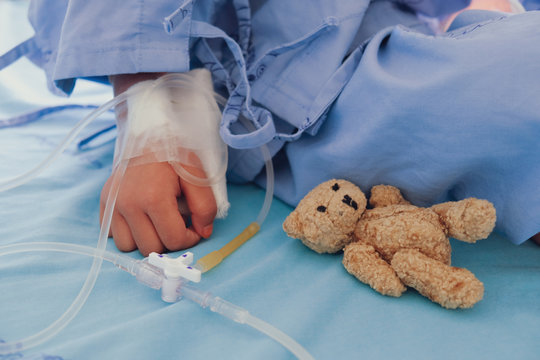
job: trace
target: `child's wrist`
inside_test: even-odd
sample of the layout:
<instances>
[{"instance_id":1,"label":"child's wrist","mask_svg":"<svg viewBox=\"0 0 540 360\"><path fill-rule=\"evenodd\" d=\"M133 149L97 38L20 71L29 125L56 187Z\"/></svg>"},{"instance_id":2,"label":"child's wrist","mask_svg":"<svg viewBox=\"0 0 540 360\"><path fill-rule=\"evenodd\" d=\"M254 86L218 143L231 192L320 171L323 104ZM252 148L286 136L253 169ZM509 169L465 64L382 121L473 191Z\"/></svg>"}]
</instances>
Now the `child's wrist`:
<instances>
[{"instance_id":1,"label":"child's wrist","mask_svg":"<svg viewBox=\"0 0 540 360\"><path fill-rule=\"evenodd\" d=\"M162 76L167 73L161 72L154 73L146 73L124 74L109 75L109 81L113 87L115 97L128 89L132 86L142 81L150 80L154 80Z\"/></svg>"}]
</instances>

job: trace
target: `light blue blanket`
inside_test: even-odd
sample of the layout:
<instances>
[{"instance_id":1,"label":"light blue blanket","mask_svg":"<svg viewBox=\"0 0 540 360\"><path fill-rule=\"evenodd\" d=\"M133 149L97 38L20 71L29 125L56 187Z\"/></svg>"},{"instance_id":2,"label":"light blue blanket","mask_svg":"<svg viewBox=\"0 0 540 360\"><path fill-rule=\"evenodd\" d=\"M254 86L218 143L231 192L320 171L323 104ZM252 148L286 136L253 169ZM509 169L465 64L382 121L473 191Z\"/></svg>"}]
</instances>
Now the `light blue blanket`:
<instances>
[{"instance_id":1,"label":"light blue blanket","mask_svg":"<svg viewBox=\"0 0 540 360\"><path fill-rule=\"evenodd\" d=\"M528 242L518 247L496 234L474 245L453 242L453 265L470 269L485 285L485 298L470 310L446 310L410 289L400 298L383 297L348 274L341 264L341 255L319 255L285 235L280 226L292 209L276 199L260 232L219 266L204 275L199 287L242 307L285 332L300 343L317 359L536 359L540 358L540 247ZM63 359L286 359L293 358L283 347L252 329L209 312L186 300L170 305L161 301L159 292L143 286L127 274L105 262L94 290L78 316L54 338L35 348L0 359L36 358ZM0 245L39 241L56 241L95 246L98 235L99 192L110 172L114 144L105 137L81 149L74 144L47 170L28 184L0 194ZM0 257L0 340L13 341L29 336L46 327L65 311L80 290L92 261L84 256L54 253L29 253ZM7 178L26 171L47 155L88 111L75 109L51 114L27 125L0 129L0 178ZM28 62L22 61L0 73L0 120L47 105L64 104L69 100L51 97L47 92L43 73ZM216 222L214 236L191 249L196 259L221 247L253 220L264 198L264 190L252 185L228 187L232 206L228 218ZM5 51L27 33L27 25L13 20L14 13L20 15L15 2L1 2L0 7L0 52ZM76 97L70 103L99 104L111 96L109 88L79 81ZM106 115L82 133L79 140L111 125L113 115ZM118 253L111 241L107 249ZM131 257L141 259L140 254L132 252Z\"/></svg>"}]
</instances>

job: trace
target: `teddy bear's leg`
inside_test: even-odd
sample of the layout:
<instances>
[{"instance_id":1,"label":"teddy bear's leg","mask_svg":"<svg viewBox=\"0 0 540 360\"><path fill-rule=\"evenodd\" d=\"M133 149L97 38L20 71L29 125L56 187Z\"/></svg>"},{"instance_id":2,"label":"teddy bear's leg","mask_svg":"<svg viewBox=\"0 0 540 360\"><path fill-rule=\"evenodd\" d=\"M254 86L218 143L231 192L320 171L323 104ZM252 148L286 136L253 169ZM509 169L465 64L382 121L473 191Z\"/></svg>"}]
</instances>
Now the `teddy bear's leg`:
<instances>
[{"instance_id":1,"label":"teddy bear's leg","mask_svg":"<svg viewBox=\"0 0 540 360\"><path fill-rule=\"evenodd\" d=\"M469 271L465 269L450 266L429 257L414 249L404 249L396 253L392 259L391 264L399 277L405 285L412 287L428 298L446 308L453 309L458 308L469 308L482 299L484 290L483 284Z\"/></svg>"},{"instance_id":2,"label":"teddy bear's leg","mask_svg":"<svg viewBox=\"0 0 540 360\"><path fill-rule=\"evenodd\" d=\"M381 258L374 248L370 245L358 242L354 242L346 246L344 250L343 264L349 273L353 275L360 281L369 285L381 294L398 297L407 289L400 280L396 273L388 263Z\"/></svg>"},{"instance_id":3,"label":"teddy bear's leg","mask_svg":"<svg viewBox=\"0 0 540 360\"><path fill-rule=\"evenodd\" d=\"M450 237L463 241L473 243L481 239L487 238L495 226L496 216L496 212L494 207L489 201L472 198L468 198L463 200L455 202L448 202L435 205L430 208L437 213L447 229Z\"/></svg>"}]
</instances>

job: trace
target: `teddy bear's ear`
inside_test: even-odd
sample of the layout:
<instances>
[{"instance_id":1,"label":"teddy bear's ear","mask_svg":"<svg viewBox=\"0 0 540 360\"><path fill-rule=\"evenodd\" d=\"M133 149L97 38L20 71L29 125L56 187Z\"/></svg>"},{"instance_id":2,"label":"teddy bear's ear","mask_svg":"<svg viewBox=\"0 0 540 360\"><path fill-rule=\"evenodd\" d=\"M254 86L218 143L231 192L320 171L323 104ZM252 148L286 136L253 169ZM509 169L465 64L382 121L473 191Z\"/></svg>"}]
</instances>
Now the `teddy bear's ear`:
<instances>
[{"instance_id":1,"label":"teddy bear's ear","mask_svg":"<svg viewBox=\"0 0 540 360\"><path fill-rule=\"evenodd\" d=\"M288 215L283 224L283 230L291 237L297 238L298 236L301 232L301 223L298 218L298 214L297 211L293 211Z\"/></svg>"}]
</instances>

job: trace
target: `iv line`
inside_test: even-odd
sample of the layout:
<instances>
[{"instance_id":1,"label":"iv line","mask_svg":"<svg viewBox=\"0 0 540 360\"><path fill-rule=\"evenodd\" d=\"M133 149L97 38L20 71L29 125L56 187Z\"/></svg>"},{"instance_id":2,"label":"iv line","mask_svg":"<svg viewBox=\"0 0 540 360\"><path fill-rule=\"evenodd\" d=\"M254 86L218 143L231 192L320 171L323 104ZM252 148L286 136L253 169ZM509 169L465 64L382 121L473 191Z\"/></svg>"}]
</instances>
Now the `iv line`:
<instances>
[{"instance_id":1,"label":"iv line","mask_svg":"<svg viewBox=\"0 0 540 360\"><path fill-rule=\"evenodd\" d=\"M115 164L115 169L105 208L103 219L93 263L84 284L76 298L63 315L46 328L31 336L16 342L0 344L0 354L10 353L27 349L38 345L50 339L65 327L78 313L86 301L94 286L104 258L99 254L104 254L106 246L115 202L123 175L128 165L128 160L122 160ZM98 108L80 121L68 134L58 146L46 159L24 174L0 182L0 192L5 191L23 185L37 176L49 166L69 145L86 126L99 116L124 101L135 91L131 88ZM273 196L273 170L270 153L264 144L261 148L265 160L267 180L267 186L265 200L256 221L248 226L242 233L221 249L202 258L196 265L205 272L218 264L257 232L268 213ZM173 82L172 86L182 86L187 85L180 74L170 74L156 80L156 86L165 86L169 82ZM218 102L224 103L225 99L216 94L213 94ZM211 264L203 261L213 257ZM117 158L121 159L124 149L120 147L121 155ZM240 119L246 124L246 119ZM253 323L260 325L260 321ZM270 336L267 331L262 332Z\"/></svg>"},{"instance_id":2,"label":"iv line","mask_svg":"<svg viewBox=\"0 0 540 360\"><path fill-rule=\"evenodd\" d=\"M218 265L222 260L228 256L257 233L268 214L272 202L274 187L274 171L270 153L267 146L265 145L260 148L265 160L266 176L266 189L265 198L261 209L255 222L250 223L241 233L228 243L218 250L212 252L199 259L195 265L195 268L199 269L203 274ZM249 123L243 118L241 118L242 123L249 128Z\"/></svg>"},{"instance_id":3,"label":"iv line","mask_svg":"<svg viewBox=\"0 0 540 360\"><path fill-rule=\"evenodd\" d=\"M154 289L160 289L164 278L163 272L146 261L136 260L127 256L86 246L73 244L50 242L35 242L0 246L0 256L35 251L44 252L48 251L69 253L90 256L100 260L105 260L136 277L139 282ZM177 301L185 297L201 306L239 323L248 325L273 339L287 349L299 359L304 359L308 360L313 358L303 347L283 332L251 314L246 310L211 294L200 290L186 283L181 283L177 290ZM20 351L22 346L20 342L14 343L0 343L0 354L7 354Z\"/></svg>"}]
</instances>

